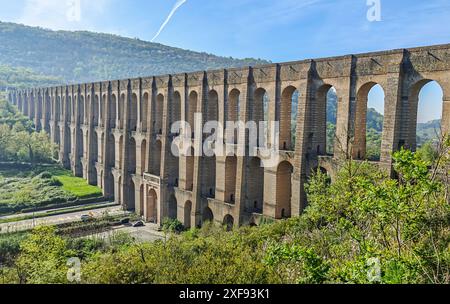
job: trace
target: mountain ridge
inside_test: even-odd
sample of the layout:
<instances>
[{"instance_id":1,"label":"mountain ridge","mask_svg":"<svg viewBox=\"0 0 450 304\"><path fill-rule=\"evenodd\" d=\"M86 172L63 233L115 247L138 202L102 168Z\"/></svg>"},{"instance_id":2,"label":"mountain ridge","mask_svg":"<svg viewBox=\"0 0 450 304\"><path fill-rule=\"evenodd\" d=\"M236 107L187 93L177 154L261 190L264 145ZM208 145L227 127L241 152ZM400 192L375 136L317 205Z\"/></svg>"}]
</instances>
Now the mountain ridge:
<instances>
[{"instance_id":1,"label":"mountain ridge","mask_svg":"<svg viewBox=\"0 0 450 304\"><path fill-rule=\"evenodd\" d=\"M197 52L146 41L140 39L123 37L118 35L85 31L58 31L8 22L0 22L0 66L6 66L15 69L27 69L38 75L61 78L64 83L74 83L95 82L114 79L124 79L209 70L238 67L261 65L271 63L265 60L249 58L239 59L218 56L204 52ZM49 84L43 80L42 85Z\"/></svg>"}]
</instances>

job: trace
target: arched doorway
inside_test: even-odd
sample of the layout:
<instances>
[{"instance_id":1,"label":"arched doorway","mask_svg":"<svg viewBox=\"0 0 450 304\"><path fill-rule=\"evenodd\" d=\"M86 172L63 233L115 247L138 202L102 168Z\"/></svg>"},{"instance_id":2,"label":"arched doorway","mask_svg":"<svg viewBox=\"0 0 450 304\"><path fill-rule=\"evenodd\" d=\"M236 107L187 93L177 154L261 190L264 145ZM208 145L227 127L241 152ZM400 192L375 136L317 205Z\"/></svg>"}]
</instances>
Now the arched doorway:
<instances>
[{"instance_id":1,"label":"arched doorway","mask_svg":"<svg viewBox=\"0 0 450 304\"><path fill-rule=\"evenodd\" d=\"M223 225L226 227L227 231L232 231L234 226L234 218L230 215L226 215L223 222Z\"/></svg>"},{"instance_id":2,"label":"arched doorway","mask_svg":"<svg viewBox=\"0 0 450 304\"><path fill-rule=\"evenodd\" d=\"M158 214L158 198L157 194L154 189L152 189L148 192L147 201L147 210L146 221L149 222L157 224L158 222L157 218Z\"/></svg>"},{"instance_id":3,"label":"arched doorway","mask_svg":"<svg viewBox=\"0 0 450 304\"><path fill-rule=\"evenodd\" d=\"M185 204L184 211L184 224L185 228L191 228L191 219L192 207L192 203L191 201L187 201Z\"/></svg>"},{"instance_id":4,"label":"arched doorway","mask_svg":"<svg viewBox=\"0 0 450 304\"><path fill-rule=\"evenodd\" d=\"M204 223L209 222L213 222L214 218L214 216L212 210L208 207L207 207L203 210L202 217L202 222Z\"/></svg>"},{"instance_id":5,"label":"arched doorway","mask_svg":"<svg viewBox=\"0 0 450 304\"><path fill-rule=\"evenodd\" d=\"M276 188L276 219L282 219L291 217L291 207L292 185L292 181L291 177L293 172L293 167L289 162L285 161L280 163L277 169L276 180L277 183Z\"/></svg>"},{"instance_id":6,"label":"arched doorway","mask_svg":"<svg viewBox=\"0 0 450 304\"><path fill-rule=\"evenodd\" d=\"M168 215L170 219L177 219L177 202L176 198L174 194L172 194L169 199L169 206Z\"/></svg>"},{"instance_id":7,"label":"arched doorway","mask_svg":"<svg viewBox=\"0 0 450 304\"><path fill-rule=\"evenodd\" d=\"M263 214L264 198L264 179L265 177L264 168L262 165L261 159L257 157L254 157L250 159L247 176L248 176L247 183L247 187L248 195L247 193L249 208L254 213Z\"/></svg>"},{"instance_id":8,"label":"arched doorway","mask_svg":"<svg viewBox=\"0 0 450 304\"><path fill-rule=\"evenodd\" d=\"M234 204L236 201L236 186L237 164L237 157L235 156L231 156L226 158L225 167L225 200L227 203Z\"/></svg>"}]
</instances>

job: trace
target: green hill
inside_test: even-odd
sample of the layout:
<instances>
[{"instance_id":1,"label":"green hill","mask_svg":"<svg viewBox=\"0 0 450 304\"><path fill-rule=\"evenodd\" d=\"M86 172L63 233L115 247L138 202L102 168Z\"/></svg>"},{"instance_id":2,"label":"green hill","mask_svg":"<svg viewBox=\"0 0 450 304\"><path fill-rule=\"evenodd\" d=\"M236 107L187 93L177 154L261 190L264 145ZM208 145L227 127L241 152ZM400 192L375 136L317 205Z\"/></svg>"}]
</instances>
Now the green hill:
<instances>
[{"instance_id":1,"label":"green hill","mask_svg":"<svg viewBox=\"0 0 450 304\"><path fill-rule=\"evenodd\" d=\"M229 57L221 57L205 53L196 52L135 39L126 38L115 35L87 32L53 31L36 27L32 27L11 23L0 22L0 65L7 66L12 69L27 69L27 73L37 75L44 75L51 79L40 79L40 85L52 85L54 81L53 77L64 82L72 83L89 82L110 79L119 79L175 73L263 64L268 61L253 59L236 59ZM22 84L37 85L34 81L28 81L25 77L21 84L2 77L3 86Z\"/></svg>"}]
</instances>

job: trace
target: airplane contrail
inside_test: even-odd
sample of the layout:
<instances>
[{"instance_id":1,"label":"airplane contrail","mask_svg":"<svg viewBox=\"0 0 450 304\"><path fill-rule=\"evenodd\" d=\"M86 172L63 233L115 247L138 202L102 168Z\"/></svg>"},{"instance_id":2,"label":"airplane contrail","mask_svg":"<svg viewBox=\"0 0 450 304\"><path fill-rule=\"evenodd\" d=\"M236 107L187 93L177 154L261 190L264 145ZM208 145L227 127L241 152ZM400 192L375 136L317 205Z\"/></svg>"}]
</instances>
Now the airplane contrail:
<instances>
[{"instance_id":1,"label":"airplane contrail","mask_svg":"<svg viewBox=\"0 0 450 304\"><path fill-rule=\"evenodd\" d=\"M175 13L187 0L178 0L175 4L170 13L154 37L152 38L151 42L154 42L155 40L160 34L169 22Z\"/></svg>"}]
</instances>

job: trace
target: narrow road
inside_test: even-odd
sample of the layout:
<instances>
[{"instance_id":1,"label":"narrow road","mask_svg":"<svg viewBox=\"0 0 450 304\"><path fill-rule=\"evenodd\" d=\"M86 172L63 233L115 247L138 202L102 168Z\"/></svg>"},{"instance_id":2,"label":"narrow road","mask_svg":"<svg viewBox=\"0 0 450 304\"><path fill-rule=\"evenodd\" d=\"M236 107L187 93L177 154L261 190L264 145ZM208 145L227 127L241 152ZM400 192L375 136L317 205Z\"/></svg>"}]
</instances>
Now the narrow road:
<instances>
[{"instance_id":1,"label":"narrow road","mask_svg":"<svg viewBox=\"0 0 450 304\"><path fill-rule=\"evenodd\" d=\"M44 217L40 218L0 224L0 233L4 233L24 231L30 230L37 226L44 225L57 225L81 221L81 216L88 214L96 218L101 218L106 212L110 215L114 216L123 214L125 216L129 215L129 213L122 210L121 206L114 206L114 207L94 209L92 210L76 212L67 214Z\"/></svg>"}]
</instances>

